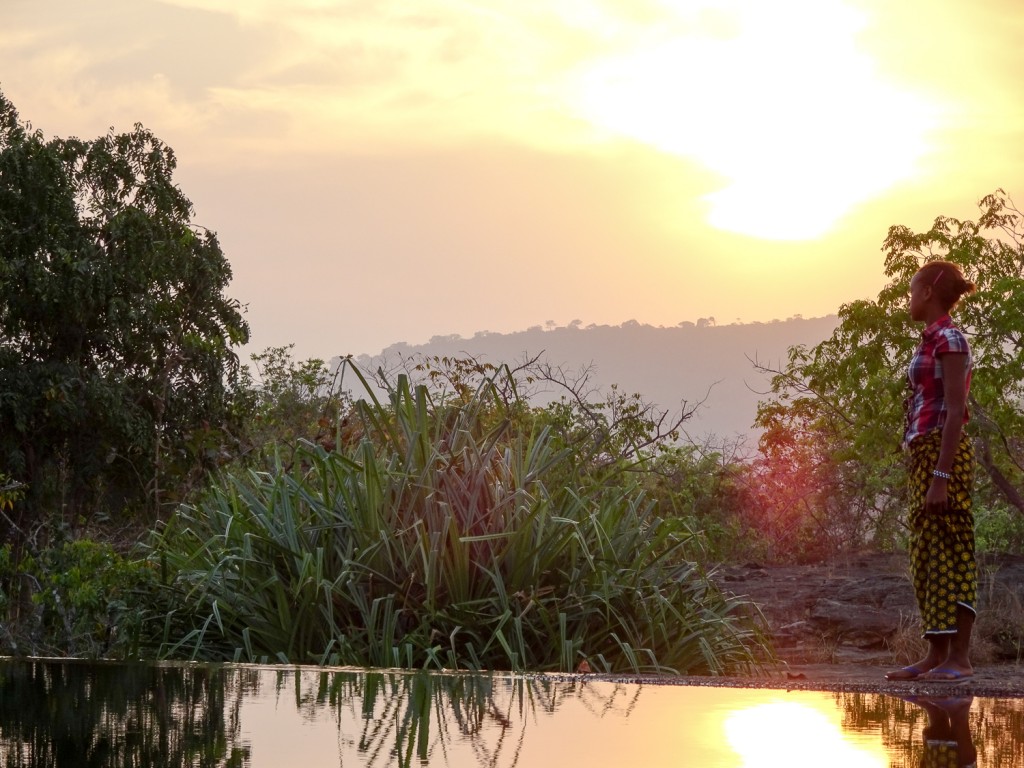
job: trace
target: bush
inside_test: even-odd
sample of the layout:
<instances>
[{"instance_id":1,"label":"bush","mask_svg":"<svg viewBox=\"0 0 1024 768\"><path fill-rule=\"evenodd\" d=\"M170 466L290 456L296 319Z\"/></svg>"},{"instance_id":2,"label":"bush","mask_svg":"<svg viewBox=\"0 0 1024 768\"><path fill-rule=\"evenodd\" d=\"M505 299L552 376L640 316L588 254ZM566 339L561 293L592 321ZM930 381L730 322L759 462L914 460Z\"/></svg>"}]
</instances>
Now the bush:
<instances>
[{"instance_id":1,"label":"bush","mask_svg":"<svg viewBox=\"0 0 1024 768\"><path fill-rule=\"evenodd\" d=\"M507 369L484 378L474 392L434 402L426 386L413 387L400 376L385 405L374 399L356 403L357 437L331 452L310 443L269 471L225 474L200 503L182 508L153 539L153 561L161 564L169 602L179 607L167 614L161 656L433 668L573 670L584 660L595 670L720 672L755 665L765 646L745 602L723 596L687 554L697 551L698 537L678 520L665 519L625 472L611 485L604 455L600 483L588 479L585 460L517 402L508 403Z\"/></svg>"},{"instance_id":2,"label":"bush","mask_svg":"<svg viewBox=\"0 0 1024 768\"><path fill-rule=\"evenodd\" d=\"M1019 512L1005 505L994 504L985 506L975 505L976 548L980 552L1009 552L1018 553L1024 550L1024 521Z\"/></svg>"},{"instance_id":3,"label":"bush","mask_svg":"<svg viewBox=\"0 0 1024 768\"><path fill-rule=\"evenodd\" d=\"M108 544L85 539L80 539L57 544L22 562L20 573L33 584L31 602L35 609L31 621L22 620L19 627L27 633L22 639L23 650L30 650L32 655L51 654L96 658L132 658L138 655L147 595L155 584L153 569L147 561L129 559L120 555Z\"/></svg>"}]
</instances>

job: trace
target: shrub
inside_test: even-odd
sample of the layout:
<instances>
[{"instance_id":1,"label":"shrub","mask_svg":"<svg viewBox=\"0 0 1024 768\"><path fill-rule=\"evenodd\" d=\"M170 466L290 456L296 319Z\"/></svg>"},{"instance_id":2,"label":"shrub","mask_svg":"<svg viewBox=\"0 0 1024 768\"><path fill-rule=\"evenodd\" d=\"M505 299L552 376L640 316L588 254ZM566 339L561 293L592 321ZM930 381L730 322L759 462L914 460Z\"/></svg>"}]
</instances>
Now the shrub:
<instances>
[{"instance_id":1,"label":"shrub","mask_svg":"<svg viewBox=\"0 0 1024 768\"><path fill-rule=\"evenodd\" d=\"M96 658L121 657L137 657L145 610L146 595L156 582L149 561L129 559L120 555L108 544L85 539L58 543L21 562L23 572L32 582L34 587L31 600L36 609L35 626L27 640L33 654L45 653Z\"/></svg>"},{"instance_id":2,"label":"shrub","mask_svg":"<svg viewBox=\"0 0 1024 768\"><path fill-rule=\"evenodd\" d=\"M1024 520L1017 511L1005 505L997 504L975 505L976 544L979 552L1021 552L1024 547Z\"/></svg>"},{"instance_id":3,"label":"shrub","mask_svg":"<svg viewBox=\"0 0 1024 768\"><path fill-rule=\"evenodd\" d=\"M611 484L606 466L593 483L579 454L516 402L507 402L507 368L483 379L475 391L435 402L426 388L399 377L385 405L371 397L356 404L357 439L330 452L310 443L269 471L225 474L199 503L183 507L155 536L151 546L171 602L159 651L161 656L435 668L573 670L584 659L596 670L713 672L755 665L765 646L745 602L723 596L688 555L697 550L698 536L678 520L664 519L626 472Z\"/></svg>"}]
</instances>

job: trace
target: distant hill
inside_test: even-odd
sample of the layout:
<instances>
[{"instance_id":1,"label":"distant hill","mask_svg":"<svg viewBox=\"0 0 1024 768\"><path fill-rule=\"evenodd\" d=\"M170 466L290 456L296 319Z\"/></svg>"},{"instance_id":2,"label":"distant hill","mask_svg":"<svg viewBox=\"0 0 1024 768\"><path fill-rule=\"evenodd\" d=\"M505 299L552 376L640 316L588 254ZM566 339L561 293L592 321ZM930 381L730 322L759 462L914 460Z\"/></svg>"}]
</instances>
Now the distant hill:
<instances>
[{"instance_id":1,"label":"distant hill","mask_svg":"<svg viewBox=\"0 0 1024 768\"><path fill-rule=\"evenodd\" d=\"M692 405L704 399L704 404L685 427L692 438L755 436L753 425L757 404L768 389L768 377L754 369L751 359L775 365L785 361L788 347L799 344L813 346L829 337L838 324L837 316L807 319L796 317L781 321L716 325L709 319L668 328L650 326L631 321L619 326L569 326L544 329L539 326L524 331L506 334L480 332L470 339L457 336L435 337L422 346L400 343L389 346L378 356L361 356L357 362L374 370L384 359L393 363L401 356L471 356L492 363L513 363L538 355L550 364L574 371L592 364L592 382L605 389L614 383L625 393L637 392L665 409L677 411L683 400Z\"/></svg>"}]
</instances>

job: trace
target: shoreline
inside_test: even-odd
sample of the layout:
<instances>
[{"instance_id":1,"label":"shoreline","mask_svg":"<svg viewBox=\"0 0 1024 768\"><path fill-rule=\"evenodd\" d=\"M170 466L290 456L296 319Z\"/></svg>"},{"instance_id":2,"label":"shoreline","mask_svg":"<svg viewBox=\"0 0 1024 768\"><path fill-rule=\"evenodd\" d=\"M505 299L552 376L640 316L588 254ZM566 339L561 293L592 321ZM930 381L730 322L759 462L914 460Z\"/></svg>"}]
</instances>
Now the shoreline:
<instances>
[{"instance_id":1,"label":"shoreline","mask_svg":"<svg viewBox=\"0 0 1024 768\"><path fill-rule=\"evenodd\" d=\"M883 675L892 668L874 665L836 664L807 664L775 667L762 675L721 676L598 674L544 675L551 678L653 685L677 685L697 687L768 689L787 691L850 692L888 695L897 697L920 696L940 697L951 696L972 696L984 698L1024 699L1024 667L1012 664L979 665L972 677L956 682L914 680L908 681L888 681Z\"/></svg>"}]
</instances>

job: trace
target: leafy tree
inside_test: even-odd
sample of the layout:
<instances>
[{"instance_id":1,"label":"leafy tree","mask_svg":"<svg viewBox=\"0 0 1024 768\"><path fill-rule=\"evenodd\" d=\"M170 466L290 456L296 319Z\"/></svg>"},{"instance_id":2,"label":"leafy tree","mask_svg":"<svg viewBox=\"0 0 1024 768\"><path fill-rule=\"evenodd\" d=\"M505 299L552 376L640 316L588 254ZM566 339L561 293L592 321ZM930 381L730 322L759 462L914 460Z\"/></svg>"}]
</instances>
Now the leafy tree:
<instances>
[{"instance_id":1,"label":"leafy tree","mask_svg":"<svg viewBox=\"0 0 1024 768\"><path fill-rule=\"evenodd\" d=\"M245 461L283 450L294 451L301 440L312 442L330 450L336 446L340 428L346 421L346 414L351 405L349 393L341 388L340 375L344 367L336 366L333 372L322 359L312 358L299 362L294 361L291 354L294 344L283 347L271 347L251 356L255 373L246 365L241 369L234 401L242 426L240 434L240 457Z\"/></svg>"},{"instance_id":2,"label":"leafy tree","mask_svg":"<svg viewBox=\"0 0 1024 768\"><path fill-rule=\"evenodd\" d=\"M915 233L905 226L892 226L883 245L885 273L891 279L874 301L855 301L840 308L840 324L829 339L811 349L801 346L790 348L787 365L773 372L772 397L759 405L758 424L765 429L760 447L777 473L793 473L796 467L809 478L802 484L814 495L813 506L826 527L846 526L849 542L867 538L890 542L898 538L898 520L904 505L903 470L899 451L903 421L902 401L906 395L906 366L922 330L910 320L906 306L911 276L928 260L944 259L957 263L979 291L963 300L957 311L958 324L969 337L976 361L970 399L972 421L967 430L975 442L982 475L978 490L982 505L1011 508L1024 515L1024 280L1024 217L1002 189L980 200L980 217L975 221L939 216L927 232Z\"/></svg>"},{"instance_id":3,"label":"leafy tree","mask_svg":"<svg viewBox=\"0 0 1024 768\"><path fill-rule=\"evenodd\" d=\"M22 124L13 105L0 92L0 469L25 487L25 499L0 524L0 540L26 535L26 526L49 508L71 522L104 506L116 508L142 501L155 510L165 498L165 489L200 466L227 414L227 381L238 368L232 346L247 341L249 331L237 303L223 295L232 273L214 234L192 224L193 206L174 182L175 153L139 124L129 133L111 133L93 140L49 139Z\"/></svg>"},{"instance_id":4,"label":"leafy tree","mask_svg":"<svg viewBox=\"0 0 1024 768\"><path fill-rule=\"evenodd\" d=\"M720 441L716 438L709 438L701 443L691 442L674 444L662 451L649 462L642 478L646 495L657 503L662 514L683 520L692 528L700 532L701 562L747 561L761 559L766 556L766 527L760 523L756 496L759 486L747 450L742 441ZM751 530L757 531L762 535L750 536Z\"/></svg>"}]
</instances>

